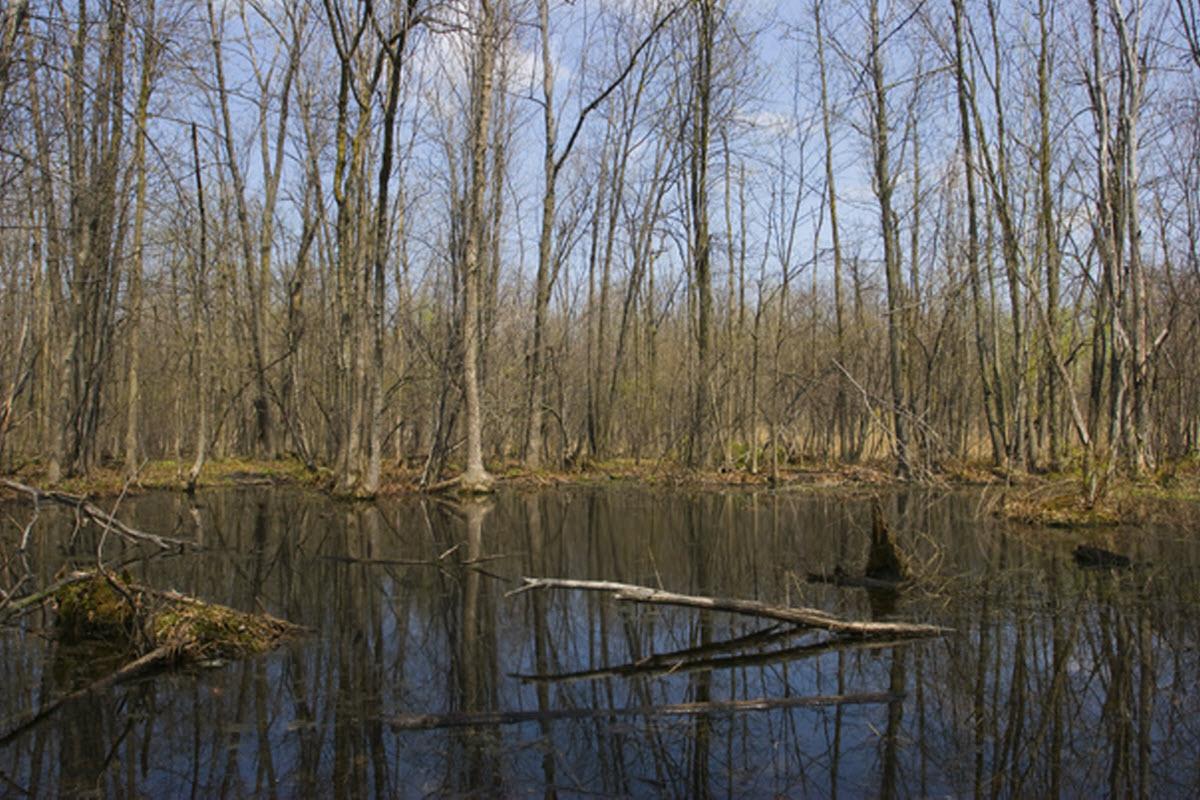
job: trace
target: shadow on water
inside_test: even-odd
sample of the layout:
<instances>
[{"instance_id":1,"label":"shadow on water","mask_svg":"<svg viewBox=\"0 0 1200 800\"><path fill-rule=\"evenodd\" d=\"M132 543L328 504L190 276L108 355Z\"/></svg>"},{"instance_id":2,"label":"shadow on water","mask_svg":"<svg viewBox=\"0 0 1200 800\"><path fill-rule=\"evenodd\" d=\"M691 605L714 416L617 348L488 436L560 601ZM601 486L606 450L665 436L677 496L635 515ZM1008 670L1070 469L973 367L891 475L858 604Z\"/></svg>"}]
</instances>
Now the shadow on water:
<instances>
[{"instance_id":1,"label":"shadow on water","mask_svg":"<svg viewBox=\"0 0 1200 800\"><path fill-rule=\"evenodd\" d=\"M1200 654L1194 621L1200 606L1200 544L1160 530L1120 531L1116 544L1150 567L1119 572L1077 569L1068 540L1011 531L976 518L977 496L887 497L884 511L906 556L937 568L912 587L897 590L809 584L803 575L866 563L874 533L869 500L834 493L801 496L567 488L456 505L416 500L350 506L293 490L234 490L201 494L197 506L174 494L126 499L122 515L142 528L195 536L209 548L202 553L130 564L133 579L249 610L261 609L314 629L315 634L269 656L127 685L72 704L0 752L0 796L476 796L591 793L621 796L1194 796L1200 792ZM858 619L889 617L951 625L952 636L899 644L827 646L828 639L718 612L621 604L593 592L537 591L505 597L523 575L614 580L685 592L819 607ZM80 655L53 645L51 611L0 632L0 720L13 720L77 684ZM95 560L89 533L71 539L71 519L43 511L32 555L44 581L61 568ZM727 713L717 702L866 693L885 698L871 703ZM512 723L411 729L400 723L417 715L446 720L513 713ZM667 716L629 710L694 703L717 710Z\"/></svg>"}]
</instances>

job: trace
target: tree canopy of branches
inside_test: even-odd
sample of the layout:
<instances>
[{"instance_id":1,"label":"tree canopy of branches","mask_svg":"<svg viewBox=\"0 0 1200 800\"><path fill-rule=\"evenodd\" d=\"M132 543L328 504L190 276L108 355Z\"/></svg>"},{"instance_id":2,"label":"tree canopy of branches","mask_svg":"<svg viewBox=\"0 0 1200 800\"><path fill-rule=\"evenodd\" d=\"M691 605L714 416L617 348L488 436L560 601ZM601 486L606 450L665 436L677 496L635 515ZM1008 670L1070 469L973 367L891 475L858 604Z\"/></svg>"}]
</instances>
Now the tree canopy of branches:
<instances>
[{"instance_id":1,"label":"tree canopy of branches","mask_svg":"<svg viewBox=\"0 0 1200 800\"><path fill-rule=\"evenodd\" d=\"M51 479L86 473L108 459L133 474L146 458L192 459L192 480L208 457L290 455L333 471L340 492L372 496L390 465L407 467L429 485L456 474L463 487L487 489L492 471L510 459L534 469L608 458L663 459L702 468L757 471L789 462L883 460L914 479L972 460L1007 469L1080 468L1093 499L1116 471L1143 475L1200 447L1200 61L1195 3L1184 0L1045 0L1012 6L991 0L744 4L721 0L303 0L299 1L31 0L3 4L0 25L0 470L40 461Z\"/></svg>"}]
</instances>

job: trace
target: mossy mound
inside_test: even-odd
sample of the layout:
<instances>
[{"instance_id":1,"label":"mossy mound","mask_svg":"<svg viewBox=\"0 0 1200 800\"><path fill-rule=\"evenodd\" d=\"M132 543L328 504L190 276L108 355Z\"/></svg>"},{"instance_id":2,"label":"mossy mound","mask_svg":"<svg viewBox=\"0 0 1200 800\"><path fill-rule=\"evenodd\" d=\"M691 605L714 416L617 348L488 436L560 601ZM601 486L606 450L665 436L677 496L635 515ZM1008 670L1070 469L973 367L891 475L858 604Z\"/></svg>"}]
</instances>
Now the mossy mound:
<instances>
[{"instance_id":1,"label":"mossy mound","mask_svg":"<svg viewBox=\"0 0 1200 800\"><path fill-rule=\"evenodd\" d=\"M192 658L197 660L218 658L225 659L240 658L269 651L279 644L281 640L298 632L298 628L282 620L263 614L250 614L234 610L224 606L207 604L190 598L179 596L172 598L169 607L159 612L153 619L154 640L160 644L169 643L178 645Z\"/></svg>"},{"instance_id":2,"label":"mossy mound","mask_svg":"<svg viewBox=\"0 0 1200 800\"><path fill-rule=\"evenodd\" d=\"M94 573L91 577L66 585L55 594L59 639L69 643L88 641L116 642L131 638L135 634L137 613L135 607L117 590L125 583L119 578L107 579Z\"/></svg>"},{"instance_id":3,"label":"mossy mound","mask_svg":"<svg viewBox=\"0 0 1200 800\"><path fill-rule=\"evenodd\" d=\"M266 614L251 614L172 592L160 592L134 584L126 578L108 573L87 573L55 593L59 638L66 643L98 641L136 653L144 653L164 646L173 649L177 662L240 658L269 651L286 638L301 632L298 627Z\"/></svg>"}]
</instances>

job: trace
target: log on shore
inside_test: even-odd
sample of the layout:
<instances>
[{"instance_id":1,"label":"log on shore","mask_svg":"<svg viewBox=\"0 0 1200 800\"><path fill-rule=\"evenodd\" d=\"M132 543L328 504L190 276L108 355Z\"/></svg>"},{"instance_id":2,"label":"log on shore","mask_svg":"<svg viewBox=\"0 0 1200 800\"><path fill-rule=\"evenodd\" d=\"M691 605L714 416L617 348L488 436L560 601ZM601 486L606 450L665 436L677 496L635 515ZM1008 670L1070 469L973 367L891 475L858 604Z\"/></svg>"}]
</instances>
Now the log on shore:
<instances>
[{"instance_id":1,"label":"log on shore","mask_svg":"<svg viewBox=\"0 0 1200 800\"><path fill-rule=\"evenodd\" d=\"M552 588L607 592L620 601L679 606L735 613L777 620L836 633L863 636L938 636L948 633L951 629L935 625L911 623L846 620L817 609L772 605L756 601L734 598L721 598L680 594L636 585L607 581L523 577L523 585L508 595L531 590Z\"/></svg>"}]
</instances>

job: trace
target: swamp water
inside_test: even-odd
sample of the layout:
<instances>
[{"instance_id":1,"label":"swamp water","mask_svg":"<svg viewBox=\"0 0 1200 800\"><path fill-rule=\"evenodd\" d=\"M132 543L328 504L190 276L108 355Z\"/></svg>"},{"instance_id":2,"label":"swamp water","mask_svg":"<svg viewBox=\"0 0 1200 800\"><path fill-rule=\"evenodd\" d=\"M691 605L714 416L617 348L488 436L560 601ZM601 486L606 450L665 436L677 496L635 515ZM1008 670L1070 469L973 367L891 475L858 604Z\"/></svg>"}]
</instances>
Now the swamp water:
<instances>
[{"instance_id":1,"label":"swamp water","mask_svg":"<svg viewBox=\"0 0 1200 800\"><path fill-rule=\"evenodd\" d=\"M130 683L72 703L0 750L0 796L233 797L359 796L988 797L1110 796L1195 797L1200 787L1200 537L1181 529L1113 530L1098 540L1141 563L1128 571L1082 570L1070 558L1076 535L1005 527L980 516L981 495L885 495L883 509L920 582L897 595L806 582L808 572L862 573L871 532L871 499L851 494L704 493L614 487L501 494L480 507L411 499L353 506L289 488L203 492L196 500L161 493L125 499L118 516L143 529L198 540L204 552L129 561L132 580L250 611L264 610L313 630L269 655ZM828 634L790 632L761 620L682 608L618 603L603 594L548 589L506 597L524 575L623 581L683 592L818 607L855 620L887 617L952 626L948 636L885 646L824 646ZM47 609L0 633L0 728L112 667L112 661L52 644L53 614ZM42 509L30 554L43 586L64 566L94 567L96 535L85 530L73 539L71 514ZM666 715L647 712L667 704L770 699L768 710ZM808 707L788 698L836 695L858 702ZM490 712L514 712L503 724L451 725ZM110 565L136 555L120 541L107 544ZM27 506L0 508L18 523L29 517ZM530 680L528 676L573 674L570 680ZM746 636L736 650L719 643Z\"/></svg>"}]
</instances>

